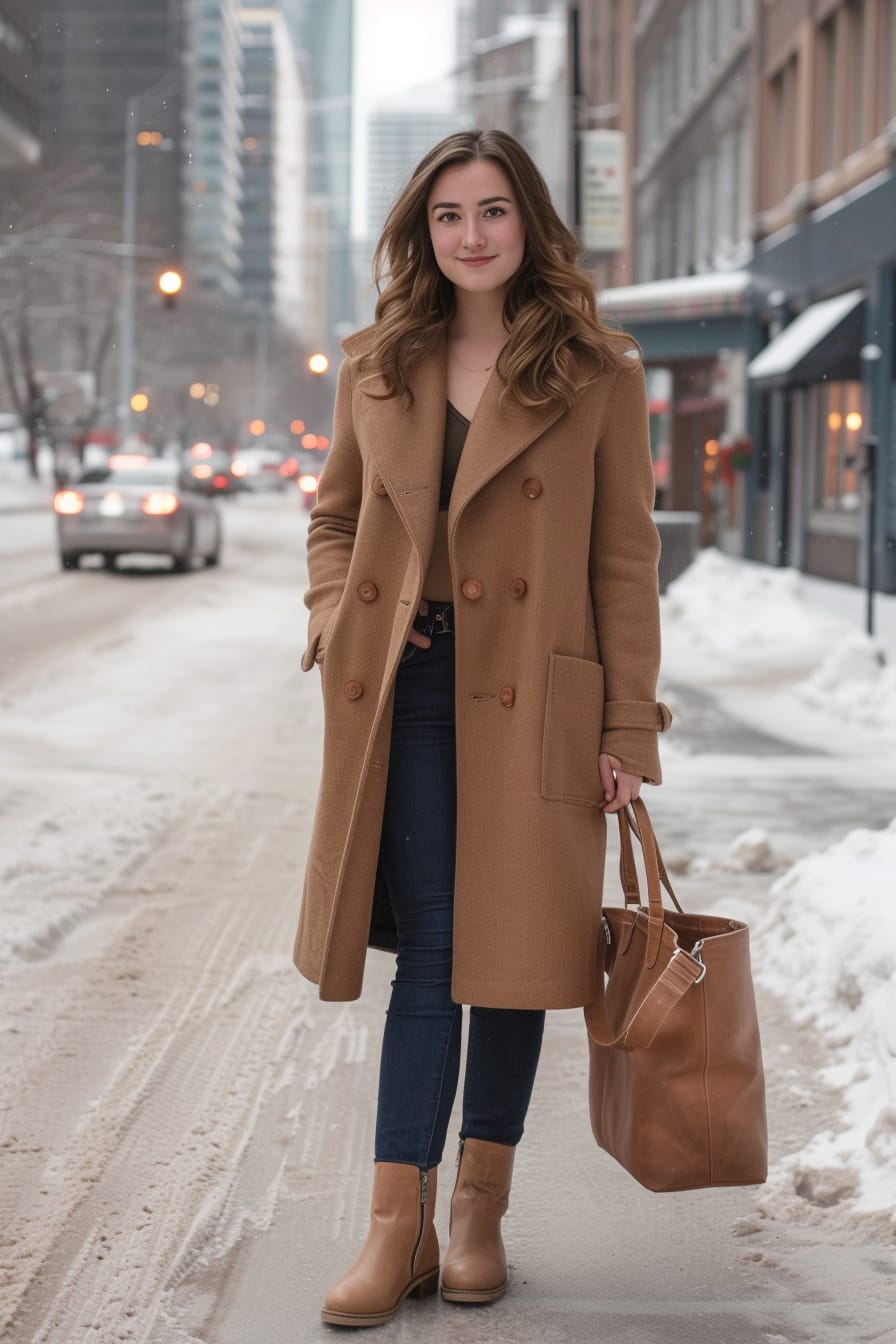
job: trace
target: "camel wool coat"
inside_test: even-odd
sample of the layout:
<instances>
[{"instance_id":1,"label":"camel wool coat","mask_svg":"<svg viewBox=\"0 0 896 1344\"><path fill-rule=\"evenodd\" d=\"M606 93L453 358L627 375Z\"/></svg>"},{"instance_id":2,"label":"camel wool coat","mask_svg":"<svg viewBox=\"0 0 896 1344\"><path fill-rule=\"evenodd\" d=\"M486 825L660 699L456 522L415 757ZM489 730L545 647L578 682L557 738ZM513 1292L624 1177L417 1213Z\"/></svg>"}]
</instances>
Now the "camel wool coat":
<instances>
[{"instance_id":1,"label":"camel wool coat","mask_svg":"<svg viewBox=\"0 0 896 1344\"><path fill-rule=\"evenodd\" d=\"M595 998L606 826L598 759L601 750L618 756L624 769L660 783L657 736L672 720L667 708L655 700L660 648L657 567L660 540L651 516L654 494L644 370L635 351L631 369L607 371L581 388L574 407L498 409L503 380L494 370L470 425L450 501L448 535L455 603L457 832L452 995L456 1002L503 1008L569 1008ZM358 365L373 331L370 327L344 340L332 441L308 531L310 636L301 667L320 665L324 705L323 767L294 954L297 967L328 1001L360 996L367 947L395 948L394 922L377 874L396 670L420 601L437 520L446 408L445 337L409 371L414 405L367 397Z\"/></svg>"}]
</instances>

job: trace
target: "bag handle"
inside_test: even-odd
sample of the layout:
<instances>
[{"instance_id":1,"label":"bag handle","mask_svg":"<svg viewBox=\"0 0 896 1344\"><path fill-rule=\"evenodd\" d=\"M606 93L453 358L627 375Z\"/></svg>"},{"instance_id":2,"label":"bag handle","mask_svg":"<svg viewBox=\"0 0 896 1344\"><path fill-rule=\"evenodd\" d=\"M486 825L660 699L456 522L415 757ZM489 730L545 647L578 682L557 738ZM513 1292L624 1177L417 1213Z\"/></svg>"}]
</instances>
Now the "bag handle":
<instances>
[{"instance_id":1,"label":"bag handle","mask_svg":"<svg viewBox=\"0 0 896 1344\"><path fill-rule=\"evenodd\" d=\"M625 897L625 906L642 904L636 868L634 863L631 844L628 835L622 838L622 811L619 815L620 833L622 843L620 849L620 877ZM658 864L660 881L679 913L684 912L673 889L654 833L651 830L653 846ZM634 803L640 804L639 810L646 812L646 806L638 799L628 805L633 811L633 816L625 818L630 822L631 830L640 844L642 844L638 821L634 813Z\"/></svg>"},{"instance_id":2,"label":"bag handle","mask_svg":"<svg viewBox=\"0 0 896 1344\"><path fill-rule=\"evenodd\" d=\"M640 890L631 841L631 824L628 808L632 810L642 851L647 883L648 929L647 948L645 960L647 966L653 968L659 953L663 929L665 925L657 844L646 806L640 799L636 799L617 813L620 841L620 872L622 876L626 907L635 904L642 905Z\"/></svg>"},{"instance_id":3,"label":"bag handle","mask_svg":"<svg viewBox=\"0 0 896 1344\"><path fill-rule=\"evenodd\" d=\"M596 1043L605 1046L621 1045L625 1048L645 1048L651 1044L669 1013L692 985L703 978L706 969L698 959L680 949L676 949L662 973L640 1003L632 1008L618 1033L614 1032L606 1012L605 966L606 948L600 939L599 950L601 960L598 998L583 1009L589 1034ZM620 866L627 907L635 902L642 905L630 834L633 828L643 850L648 892L648 934L645 965L654 967L660 951L665 924L661 885L665 886L679 911L681 907L669 883L646 806L640 798L629 804L634 817L630 821L627 808L617 814L620 831Z\"/></svg>"}]
</instances>

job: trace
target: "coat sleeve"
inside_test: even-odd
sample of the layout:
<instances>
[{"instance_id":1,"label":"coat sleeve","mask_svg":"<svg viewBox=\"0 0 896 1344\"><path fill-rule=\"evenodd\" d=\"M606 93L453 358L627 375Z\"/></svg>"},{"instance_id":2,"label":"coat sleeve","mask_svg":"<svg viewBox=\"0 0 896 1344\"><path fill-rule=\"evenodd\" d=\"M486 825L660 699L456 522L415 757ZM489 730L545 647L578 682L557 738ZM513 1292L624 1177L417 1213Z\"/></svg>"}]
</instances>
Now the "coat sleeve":
<instances>
[{"instance_id":1,"label":"coat sleeve","mask_svg":"<svg viewBox=\"0 0 896 1344\"><path fill-rule=\"evenodd\" d=\"M658 582L659 536L652 518L655 486L650 450L646 381L640 361L633 369L619 371L595 455L595 492L590 555L590 581L605 681L605 701L601 751L618 757L625 772L641 775L648 783L661 783L657 735L671 724L670 710L655 698L660 656L660 628Z\"/></svg>"},{"instance_id":2,"label":"coat sleeve","mask_svg":"<svg viewBox=\"0 0 896 1344\"><path fill-rule=\"evenodd\" d=\"M309 584L304 600L310 612L307 646L301 660L301 668L307 672L321 658L328 625L336 611L344 589L353 550L362 494L362 466L352 419L352 383L349 359L345 359L339 369L331 447L319 482L317 502L311 512L308 532L307 553Z\"/></svg>"}]
</instances>

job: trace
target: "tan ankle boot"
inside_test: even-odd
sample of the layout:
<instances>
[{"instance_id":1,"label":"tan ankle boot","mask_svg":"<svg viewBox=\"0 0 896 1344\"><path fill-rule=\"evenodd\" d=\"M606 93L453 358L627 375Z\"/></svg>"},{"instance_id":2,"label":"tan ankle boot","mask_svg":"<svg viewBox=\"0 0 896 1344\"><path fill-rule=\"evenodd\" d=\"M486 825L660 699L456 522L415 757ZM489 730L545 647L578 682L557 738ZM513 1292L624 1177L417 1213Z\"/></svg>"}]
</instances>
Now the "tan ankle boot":
<instances>
[{"instance_id":1,"label":"tan ankle boot","mask_svg":"<svg viewBox=\"0 0 896 1344\"><path fill-rule=\"evenodd\" d=\"M439 1246L433 1222L437 1168L422 1171L410 1164L376 1162L371 1203L371 1223L365 1243L355 1264L327 1293L321 1314L323 1322L336 1325L362 1327L380 1325L394 1316L406 1296L423 1297L437 1290L439 1273Z\"/></svg>"},{"instance_id":2,"label":"tan ankle boot","mask_svg":"<svg viewBox=\"0 0 896 1344\"><path fill-rule=\"evenodd\" d=\"M505 1293L507 1286L507 1265L500 1227L501 1219L508 1206L515 1150L513 1146L469 1138L461 1141L456 1182L451 1204L449 1245L442 1269L442 1295L445 1300L456 1302L484 1303L496 1300Z\"/></svg>"}]
</instances>

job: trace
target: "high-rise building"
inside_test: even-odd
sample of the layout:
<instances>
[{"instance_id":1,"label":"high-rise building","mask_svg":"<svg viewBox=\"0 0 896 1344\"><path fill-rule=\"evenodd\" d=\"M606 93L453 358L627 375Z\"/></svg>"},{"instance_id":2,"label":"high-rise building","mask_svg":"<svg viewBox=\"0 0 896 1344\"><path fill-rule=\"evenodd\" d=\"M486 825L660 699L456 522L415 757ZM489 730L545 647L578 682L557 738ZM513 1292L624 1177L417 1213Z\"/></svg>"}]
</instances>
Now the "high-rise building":
<instances>
[{"instance_id":1,"label":"high-rise building","mask_svg":"<svg viewBox=\"0 0 896 1344\"><path fill-rule=\"evenodd\" d=\"M235 301L240 293L240 252L242 237L242 123L243 61L237 0L192 0L187 10L184 121L187 156L183 184L184 258L196 288L212 300Z\"/></svg>"},{"instance_id":2,"label":"high-rise building","mask_svg":"<svg viewBox=\"0 0 896 1344\"><path fill-rule=\"evenodd\" d=\"M390 206L403 187L413 169L426 152L440 140L458 129L458 118L451 108L422 109L409 99L403 103L374 109L368 118L366 130L366 209L365 232L355 243L355 266L358 288L358 319L362 324L373 320L376 299L371 270L374 249Z\"/></svg>"},{"instance_id":3,"label":"high-rise building","mask_svg":"<svg viewBox=\"0 0 896 1344\"><path fill-rule=\"evenodd\" d=\"M367 134L367 209L366 232L369 239L375 240L379 235L389 207L405 183L411 171L427 151L441 139L457 130L457 118L452 111L427 109L408 105L375 109L369 116Z\"/></svg>"},{"instance_id":4,"label":"high-rise building","mask_svg":"<svg viewBox=\"0 0 896 1344\"><path fill-rule=\"evenodd\" d=\"M0 169L34 164L40 156L39 127L37 36L39 6L36 0L0 0Z\"/></svg>"},{"instance_id":5,"label":"high-rise building","mask_svg":"<svg viewBox=\"0 0 896 1344\"><path fill-rule=\"evenodd\" d=\"M306 333L305 282L307 255L307 131L305 101L297 53L280 9L255 4L242 9L240 15L244 62L244 87L242 101L242 150L243 172L241 262L241 292L243 301L259 312L264 311L279 324L298 333Z\"/></svg>"},{"instance_id":6,"label":"high-rise building","mask_svg":"<svg viewBox=\"0 0 896 1344\"><path fill-rule=\"evenodd\" d=\"M352 91L353 85L354 0L280 0L296 46L306 54L310 98L309 115L309 188L316 223L314 233L324 246L323 261L326 275L327 335L332 344L357 325L355 307L350 234L351 218Z\"/></svg>"},{"instance_id":7,"label":"high-rise building","mask_svg":"<svg viewBox=\"0 0 896 1344\"><path fill-rule=\"evenodd\" d=\"M38 44L40 69L39 130L43 167L54 181L65 182L68 206L92 224L94 235L115 238L120 226L128 99L137 116L131 131L147 130L152 139L137 148L138 242L177 250L179 241L180 111L182 36L182 0L162 0L151 6L143 0L43 0ZM3 9L27 9L20 1L3 0Z\"/></svg>"}]
</instances>

